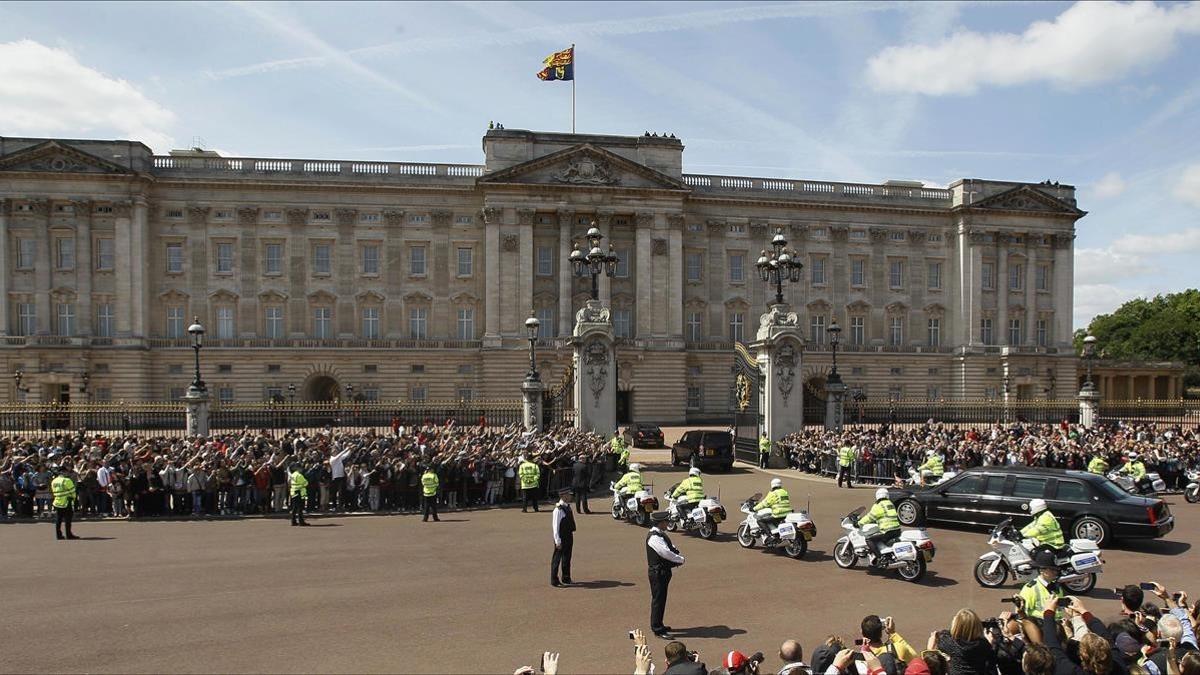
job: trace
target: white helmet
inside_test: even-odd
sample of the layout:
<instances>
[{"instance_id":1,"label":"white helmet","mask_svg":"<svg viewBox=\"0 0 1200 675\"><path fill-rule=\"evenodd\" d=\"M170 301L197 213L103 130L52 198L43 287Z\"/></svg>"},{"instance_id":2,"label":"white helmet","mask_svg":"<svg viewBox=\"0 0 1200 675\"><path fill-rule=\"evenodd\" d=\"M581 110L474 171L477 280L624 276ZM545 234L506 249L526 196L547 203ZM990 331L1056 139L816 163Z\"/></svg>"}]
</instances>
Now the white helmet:
<instances>
[{"instance_id":1,"label":"white helmet","mask_svg":"<svg viewBox=\"0 0 1200 675\"><path fill-rule=\"evenodd\" d=\"M1130 460L1134 460L1138 458L1138 454L1135 452L1130 452L1128 456Z\"/></svg>"},{"instance_id":2,"label":"white helmet","mask_svg":"<svg viewBox=\"0 0 1200 675\"><path fill-rule=\"evenodd\" d=\"M775 478L771 480L770 485L772 489L779 488L783 487L783 481L779 478Z\"/></svg>"},{"instance_id":3,"label":"white helmet","mask_svg":"<svg viewBox=\"0 0 1200 675\"><path fill-rule=\"evenodd\" d=\"M1030 514L1037 514L1047 509L1047 505L1044 499L1036 498L1029 501Z\"/></svg>"},{"instance_id":4,"label":"white helmet","mask_svg":"<svg viewBox=\"0 0 1200 675\"><path fill-rule=\"evenodd\" d=\"M643 468L640 464L636 463L632 463L628 465L628 469L631 471L636 471L641 472L639 471Z\"/></svg>"},{"instance_id":5,"label":"white helmet","mask_svg":"<svg viewBox=\"0 0 1200 675\"><path fill-rule=\"evenodd\" d=\"M876 490L875 495L875 499L878 500L888 498L889 494L888 489L881 487Z\"/></svg>"},{"instance_id":6,"label":"white helmet","mask_svg":"<svg viewBox=\"0 0 1200 675\"><path fill-rule=\"evenodd\" d=\"M701 473L700 469L694 467L689 470L689 476L699 476Z\"/></svg>"},{"instance_id":7,"label":"white helmet","mask_svg":"<svg viewBox=\"0 0 1200 675\"><path fill-rule=\"evenodd\" d=\"M928 457L932 457L936 455L936 450L932 448L928 449L927 454Z\"/></svg>"}]
</instances>

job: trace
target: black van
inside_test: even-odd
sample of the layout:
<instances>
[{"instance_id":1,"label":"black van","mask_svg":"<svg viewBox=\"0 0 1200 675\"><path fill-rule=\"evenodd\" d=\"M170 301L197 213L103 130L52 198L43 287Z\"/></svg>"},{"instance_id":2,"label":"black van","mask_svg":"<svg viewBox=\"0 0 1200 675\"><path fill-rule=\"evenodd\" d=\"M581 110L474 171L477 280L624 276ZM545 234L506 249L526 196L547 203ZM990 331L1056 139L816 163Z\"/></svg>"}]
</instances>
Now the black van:
<instances>
[{"instance_id":1,"label":"black van","mask_svg":"<svg viewBox=\"0 0 1200 675\"><path fill-rule=\"evenodd\" d=\"M729 471L732 467L734 460L732 435L727 431L694 430L686 432L671 448L672 465L690 464L703 469L714 466L723 471Z\"/></svg>"}]
</instances>

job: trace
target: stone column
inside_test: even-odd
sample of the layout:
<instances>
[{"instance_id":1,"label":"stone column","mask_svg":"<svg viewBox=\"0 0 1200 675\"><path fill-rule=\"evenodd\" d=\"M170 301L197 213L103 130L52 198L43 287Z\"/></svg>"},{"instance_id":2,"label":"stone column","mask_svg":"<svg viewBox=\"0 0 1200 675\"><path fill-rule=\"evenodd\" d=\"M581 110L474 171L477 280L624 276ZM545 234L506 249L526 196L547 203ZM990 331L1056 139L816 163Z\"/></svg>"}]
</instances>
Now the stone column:
<instances>
[{"instance_id":1,"label":"stone column","mask_svg":"<svg viewBox=\"0 0 1200 675\"><path fill-rule=\"evenodd\" d=\"M10 261L8 222L8 214L12 201L0 197L0 335L8 335L10 323L14 320L10 313L8 294L10 271Z\"/></svg>"},{"instance_id":2,"label":"stone column","mask_svg":"<svg viewBox=\"0 0 1200 675\"><path fill-rule=\"evenodd\" d=\"M571 335L573 318L572 289L573 270L569 258L572 248L572 234L573 220L575 215L573 210L559 210L558 214L559 228L559 254L556 263L559 271L558 278L559 285L558 310L558 329L557 334L562 337Z\"/></svg>"},{"instance_id":3,"label":"stone column","mask_svg":"<svg viewBox=\"0 0 1200 675\"><path fill-rule=\"evenodd\" d=\"M1039 262L1033 256L1034 249L1029 245L1029 236L1027 233L1023 238L1026 245L1026 252L1025 304L1024 331L1024 343L1033 346L1037 346L1036 326L1037 314L1036 270Z\"/></svg>"},{"instance_id":4,"label":"stone column","mask_svg":"<svg viewBox=\"0 0 1200 675\"><path fill-rule=\"evenodd\" d=\"M521 388L523 397L523 423L526 430L539 432L543 430L542 395L545 386L540 380L527 377L523 380Z\"/></svg>"},{"instance_id":5,"label":"stone column","mask_svg":"<svg viewBox=\"0 0 1200 675\"><path fill-rule=\"evenodd\" d=\"M997 325L993 327L993 333L996 345L1008 345L1008 311L1009 297L1008 274L1008 246L1009 236L1005 234L995 233L997 261L996 265L997 273L996 284L996 299Z\"/></svg>"},{"instance_id":6,"label":"stone column","mask_svg":"<svg viewBox=\"0 0 1200 675\"><path fill-rule=\"evenodd\" d=\"M575 372L574 401L576 412L576 428L585 431L593 431L607 439L612 436L616 428L616 362L613 330L608 309L601 306L598 301L589 300L577 318L572 339L574 353L573 360Z\"/></svg>"},{"instance_id":7,"label":"stone column","mask_svg":"<svg viewBox=\"0 0 1200 675\"><path fill-rule=\"evenodd\" d=\"M132 203L117 204L117 212L131 218L131 239L133 256L131 260L138 262L131 265L132 289L132 333L134 337L143 338L149 335L147 315L149 310L149 298L153 289L147 279L149 252L148 203L144 197L137 195ZM205 241L204 246L206 252L208 245Z\"/></svg>"},{"instance_id":8,"label":"stone column","mask_svg":"<svg viewBox=\"0 0 1200 675\"><path fill-rule=\"evenodd\" d=\"M764 375L764 386L760 408L764 416L763 432L772 443L772 447L776 447L782 438L803 428L803 373L801 359L803 347L802 336L798 326L798 317L787 304L772 306L770 310L761 316L756 342L751 346L756 350L759 366ZM783 456L772 453L769 465L778 469L784 465Z\"/></svg>"},{"instance_id":9,"label":"stone column","mask_svg":"<svg viewBox=\"0 0 1200 675\"><path fill-rule=\"evenodd\" d=\"M844 416L844 397L847 387L838 375L836 380L831 377L826 383L827 401L825 420L825 430L842 432Z\"/></svg>"},{"instance_id":10,"label":"stone column","mask_svg":"<svg viewBox=\"0 0 1200 675\"><path fill-rule=\"evenodd\" d=\"M1054 279L1052 284L1054 316L1052 342L1061 348L1071 348L1073 338L1072 324L1073 304L1073 242L1074 236L1073 232L1054 236L1053 240L1054 250L1054 263L1051 273Z\"/></svg>"},{"instance_id":11,"label":"stone column","mask_svg":"<svg viewBox=\"0 0 1200 675\"><path fill-rule=\"evenodd\" d=\"M92 299L92 277L94 265L91 232L92 203L88 200L73 201L74 218L77 224L75 241L76 251L76 319L77 335L92 335L92 321L94 314Z\"/></svg>"},{"instance_id":12,"label":"stone column","mask_svg":"<svg viewBox=\"0 0 1200 675\"><path fill-rule=\"evenodd\" d=\"M685 273L685 263L682 242L684 223L684 218L682 214L672 214L666 217L669 225L669 244L671 260L670 268L670 293L667 299L667 333L669 337L679 339L683 334L683 281Z\"/></svg>"},{"instance_id":13,"label":"stone column","mask_svg":"<svg viewBox=\"0 0 1200 675\"><path fill-rule=\"evenodd\" d=\"M518 209L518 252L519 260L517 268L521 272L518 276L517 323L510 329L518 334L523 333L523 322L526 316L524 313L534 307L533 297L534 267L536 263L534 259L534 231L533 224L537 212L532 209Z\"/></svg>"},{"instance_id":14,"label":"stone column","mask_svg":"<svg viewBox=\"0 0 1200 675\"><path fill-rule=\"evenodd\" d=\"M186 417L187 435L191 437L197 436L206 438L209 434L209 396L207 390L191 386L183 398L186 410Z\"/></svg>"},{"instance_id":15,"label":"stone column","mask_svg":"<svg viewBox=\"0 0 1200 675\"><path fill-rule=\"evenodd\" d=\"M500 301L500 267L501 263L500 240L502 209L494 207L484 207L481 213L484 223L485 247L485 275L486 279L485 300L485 331L483 337L483 346L487 348L497 348L501 346L500 325L501 312Z\"/></svg>"},{"instance_id":16,"label":"stone column","mask_svg":"<svg viewBox=\"0 0 1200 675\"><path fill-rule=\"evenodd\" d=\"M961 333L966 339L965 344L976 346L982 344L982 330L981 321L983 317L982 288L981 276L982 272L982 248L980 241L984 235L980 233L971 232L968 237L963 238L969 245L963 257L969 260L969 264L965 272L961 275L959 291L969 295L968 309L960 320L966 324L962 329Z\"/></svg>"},{"instance_id":17,"label":"stone column","mask_svg":"<svg viewBox=\"0 0 1200 675\"><path fill-rule=\"evenodd\" d=\"M652 333L654 309L652 305L654 292L652 259L653 255L652 248L654 215L650 213L638 213L636 217L636 243L637 247L636 264L636 296L637 300L636 313L637 328L636 336L640 338L648 337Z\"/></svg>"},{"instance_id":18,"label":"stone column","mask_svg":"<svg viewBox=\"0 0 1200 675\"><path fill-rule=\"evenodd\" d=\"M36 317L35 333L41 335L51 334L55 321L50 295L52 284L53 256L51 249L54 244L50 227L50 205L46 199L38 199L31 202L34 215L39 218L35 221L35 266L34 277L35 289L34 298ZM43 231L37 232L37 227Z\"/></svg>"}]
</instances>

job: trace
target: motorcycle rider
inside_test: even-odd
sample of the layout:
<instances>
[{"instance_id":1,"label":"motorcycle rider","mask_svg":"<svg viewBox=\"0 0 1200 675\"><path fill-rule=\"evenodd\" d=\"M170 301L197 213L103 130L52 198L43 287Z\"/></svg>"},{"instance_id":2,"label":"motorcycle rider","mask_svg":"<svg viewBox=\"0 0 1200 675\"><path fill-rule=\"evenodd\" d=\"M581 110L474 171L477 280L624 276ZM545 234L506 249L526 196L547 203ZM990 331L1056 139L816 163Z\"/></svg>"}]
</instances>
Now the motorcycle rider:
<instances>
[{"instance_id":1,"label":"motorcycle rider","mask_svg":"<svg viewBox=\"0 0 1200 675\"><path fill-rule=\"evenodd\" d=\"M1039 568L1039 575L1024 586L1018 596L1022 602L1022 610L1026 617L1038 620L1042 615L1046 604L1051 597L1064 597L1064 592L1058 581L1060 572L1054 554L1044 550L1040 550L1033 557L1033 564ZM1059 615L1063 614L1060 608Z\"/></svg>"},{"instance_id":2,"label":"motorcycle rider","mask_svg":"<svg viewBox=\"0 0 1200 675\"><path fill-rule=\"evenodd\" d=\"M1127 461L1119 470L1119 472L1130 476L1134 480L1135 488L1138 492L1144 491L1145 485L1149 482L1147 478L1147 470L1144 463L1139 458L1137 453L1128 453Z\"/></svg>"},{"instance_id":3,"label":"motorcycle rider","mask_svg":"<svg viewBox=\"0 0 1200 675\"><path fill-rule=\"evenodd\" d=\"M897 540L902 532L896 509L889 497L887 488L880 487L876 490L875 495L876 500L870 511L858 519L857 526L861 528L868 524L874 523L878 525L878 531L867 538L867 543L877 561L882 546Z\"/></svg>"},{"instance_id":4,"label":"motorcycle rider","mask_svg":"<svg viewBox=\"0 0 1200 675\"><path fill-rule=\"evenodd\" d=\"M755 512L768 508L772 510L770 516L763 518L758 518L758 524L764 534L769 534L771 526L776 522L783 521L792 511L789 494L783 486L781 478L773 478L770 484L771 488L767 495L752 508Z\"/></svg>"},{"instance_id":5,"label":"motorcycle rider","mask_svg":"<svg viewBox=\"0 0 1200 675\"><path fill-rule=\"evenodd\" d=\"M917 469L920 475L921 485L925 485L928 478L933 478L935 483L940 481L944 474L944 465L942 457L938 454L936 450L931 448L927 453L927 460L921 465Z\"/></svg>"},{"instance_id":6,"label":"motorcycle rider","mask_svg":"<svg viewBox=\"0 0 1200 675\"><path fill-rule=\"evenodd\" d=\"M617 482L614 486L622 500L626 499L630 494L635 494L643 489L643 483L641 473L641 465L637 463L631 463L628 468L629 469Z\"/></svg>"},{"instance_id":7,"label":"motorcycle rider","mask_svg":"<svg viewBox=\"0 0 1200 675\"><path fill-rule=\"evenodd\" d=\"M689 470L689 478L682 480L672 493L672 498L677 500L676 505L677 514L681 522L687 519L688 513L697 503L705 497L705 493L700 469L694 467ZM687 495L681 500L681 495Z\"/></svg>"},{"instance_id":8,"label":"motorcycle rider","mask_svg":"<svg viewBox=\"0 0 1200 675\"><path fill-rule=\"evenodd\" d=\"M1087 467L1088 472L1100 475L1105 475L1109 470L1109 465L1103 455L1099 454L1091 459Z\"/></svg>"},{"instance_id":9,"label":"motorcycle rider","mask_svg":"<svg viewBox=\"0 0 1200 675\"><path fill-rule=\"evenodd\" d=\"M1062 550L1065 546L1065 539L1059 523L1048 507L1044 499L1036 498L1029 501L1029 510L1034 519L1020 531L1022 537L1036 540L1037 544L1032 553L1036 554L1039 551L1047 551L1053 556L1063 555Z\"/></svg>"}]
</instances>

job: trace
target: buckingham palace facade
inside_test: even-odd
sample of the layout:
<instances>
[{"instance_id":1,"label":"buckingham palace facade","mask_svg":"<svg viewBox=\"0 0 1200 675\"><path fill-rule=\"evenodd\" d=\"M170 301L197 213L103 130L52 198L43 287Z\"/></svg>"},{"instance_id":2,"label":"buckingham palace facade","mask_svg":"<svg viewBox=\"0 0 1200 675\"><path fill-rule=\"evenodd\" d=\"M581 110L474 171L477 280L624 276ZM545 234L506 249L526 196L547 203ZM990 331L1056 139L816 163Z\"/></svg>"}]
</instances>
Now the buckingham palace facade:
<instances>
[{"instance_id":1,"label":"buckingham palace facade","mask_svg":"<svg viewBox=\"0 0 1200 675\"><path fill-rule=\"evenodd\" d=\"M599 281L617 333L619 409L625 419L666 423L718 418L730 409L732 343L754 341L759 317L772 297L753 265L778 230L804 263L803 280L784 288L807 337L803 365L805 385L818 394L831 362L826 329L835 321L843 328L837 366L851 389L871 398L1066 398L1077 388L1077 363L1071 348L1074 223L1081 215L1072 186L963 179L945 189L894 180L880 185L683 173L683 144L673 137L584 135L496 129L483 136L483 165L224 157L199 150L156 155L139 142L0 137L0 366L10 380L0 386L3 400L162 400L181 396L191 378L193 352L186 327L198 316L206 328L202 371L211 393L222 401L258 401L295 391L297 400L327 400L347 395L383 400L514 399L528 362L524 323L531 311L542 321L538 357L544 380L554 383L567 372L573 317L590 293L590 280L573 277L567 255L594 222L620 258L614 277Z\"/></svg>"}]
</instances>

